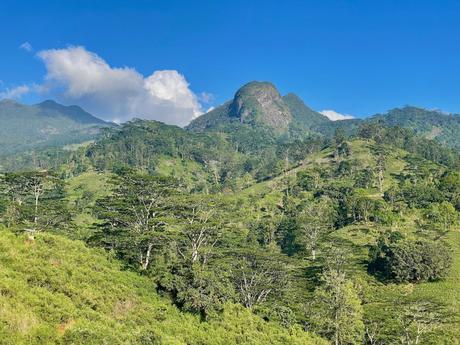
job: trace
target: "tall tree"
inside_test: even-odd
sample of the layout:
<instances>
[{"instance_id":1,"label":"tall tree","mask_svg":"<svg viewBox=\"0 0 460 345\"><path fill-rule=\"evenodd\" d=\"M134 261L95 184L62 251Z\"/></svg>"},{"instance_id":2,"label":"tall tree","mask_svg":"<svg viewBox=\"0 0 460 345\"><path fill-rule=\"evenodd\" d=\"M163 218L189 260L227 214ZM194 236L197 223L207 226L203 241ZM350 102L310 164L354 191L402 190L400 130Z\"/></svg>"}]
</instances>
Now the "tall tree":
<instances>
[{"instance_id":1,"label":"tall tree","mask_svg":"<svg viewBox=\"0 0 460 345\"><path fill-rule=\"evenodd\" d=\"M218 204L216 200L211 197L195 196L190 196L175 200L175 202L170 211L174 216L177 225L180 230L177 239L177 249L180 256L192 265L196 263L206 264L213 253L216 245L222 234L222 228L225 222L222 217L221 210L224 206Z\"/></svg>"},{"instance_id":2,"label":"tall tree","mask_svg":"<svg viewBox=\"0 0 460 345\"><path fill-rule=\"evenodd\" d=\"M442 311L440 307L431 303L423 301L417 301L411 304L406 307L399 317L403 330L402 334L400 338L403 345L416 345L423 344L426 334L434 330L439 327L448 320Z\"/></svg>"},{"instance_id":3,"label":"tall tree","mask_svg":"<svg viewBox=\"0 0 460 345\"><path fill-rule=\"evenodd\" d=\"M35 172L15 173L6 174L2 179L3 193L9 201L8 206L13 219L8 220L11 223L20 223L25 226L24 230L28 232L31 239L33 239L36 233L61 223L68 219L68 213L64 205L64 183L53 172L45 171L39 171Z\"/></svg>"},{"instance_id":4,"label":"tall tree","mask_svg":"<svg viewBox=\"0 0 460 345\"><path fill-rule=\"evenodd\" d=\"M332 201L328 197L324 197L319 200L309 204L299 213L298 220L300 228L300 241L306 250L310 252L313 260L315 260L320 239L326 234L332 230L335 218L335 213L332 205Z\"/></svg>"},{"instance_id":5,"label":"tall tree","mask_svg":"<svg viewBox=\"0 0 460 345\"><path fill-rule=\"evenodd\" d=\"M317 331L329 339L335 345L342 345L361 344L364 334L364 325L362 320L363 314L363 309L355 288L351 282L345 278L345 273L339 270L331 269L325 271L322 277L323 284L315 290L314 301L312 310L313 316L313 323Z\"/></svg>"},{"instance_id":6,"label":"tall tree","mask_svg":"<svg viewBox=\"0 0 460 345\"><path fill-rule=\"evenodd\" d=\"M429 223L440 228L443 233L447 232L451 227L457 224L459 218L459 214L451 203L447 201L442 201L444 202L431 204L430 208L425 212L425 217Z\"/></svg>"},{"instance_id":7,"label":"tall tree","mask_svg":"<svg viewBox=\"0 0 460 345\"><path fill-rule=\"evenodd\" d=\"M245 249L238 253L234 254L238 258L235 264L234 277L235 285L240 297L240 301L246 308L252 308L257 305L266 302L269 297L273 295L279 295L286 287L288 280L286 267L281 256L274 251L267 248L261 249L252 247Z\"/></svg>"},{"instance_id":8,"label":"tall tree","mask_svg":"<svg viewBox=\"0 0 460 345\"><path fill-rule=\"evenodd\" d=\"M112 181L114 189L111 195L97 202L96 216L103 221L99 226L100 230L91 240L100 242L108 248L116 250L122 258L133 264L137 263L138 269L147 270L150 266L153 250L161 246L168 236L165 228L167 221L165 213L167 199L176 189L176 181L170 178L157 177L130 172L124 172L115 177Z\"/></svg>"},{"instance_id":9,"label":"tall tree","mask_svg":"<svg viewBox=\"0 0 460 345\"><path fill-rule=\"evenodd\" d=\"M382 192L383 194L384 175L385 169L385 157L383 153L381 151L377 157L377 161L376 166L378 182L378 188L381 194Z\"/></svg>"}]
</instances>

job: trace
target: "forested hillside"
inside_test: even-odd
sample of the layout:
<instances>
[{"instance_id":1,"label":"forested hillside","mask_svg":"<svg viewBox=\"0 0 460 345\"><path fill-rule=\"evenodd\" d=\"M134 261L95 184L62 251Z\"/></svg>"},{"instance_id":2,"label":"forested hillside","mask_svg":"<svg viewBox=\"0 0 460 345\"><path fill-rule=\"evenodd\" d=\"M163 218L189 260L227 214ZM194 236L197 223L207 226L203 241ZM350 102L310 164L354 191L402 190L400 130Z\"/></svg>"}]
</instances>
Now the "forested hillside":
<instances>
[{"instance_id":1,"label":"forested hillside","mask_svg":"<svg viewBox=\"0 0 460 345\"><path fill-rule=\"evenodd\" d=\"M458 153L403 128L363 123L350 138L345 131L337 130L332 138L308 137L301 140L272 137L266 129L243 124L230 131L196 133L155 122L137 120L107 132L96 142L43 160L39 171L4 173L1 178L0 221L9 229L0 231L2 247L2 302L5 311L1 331L5 340L15 343L141 343L233 344L322 343L316 336L337 344L452 344L459 338L460 287L458 275L460 255L459 239L460 181Z\"/></svg>"},{"instance_id":2,"label":"forested hillside","mask_svg":"<svg viewBox=\"0 0 460 345\"><path fill-rule=\"evenodd\" d=\"M425 109L409 106L394 109L385 114L379 114L374 116L369 120L382 123L389 126L398 126L412 129L417 133L429 139L435 139L441 143L454 148L460 151L460 116L456 114L446 114L439 111Z\"/></svg>"},{"instance_id":3,"label":"forested hillside","mask_svg":"<svg viewBox=\"0 0 460 345\"><path fill-rule=\"evenodd\" d=\"M183 130L178 127L140 120L134 120L119 127L96 118L76 106L66 107L49 100L32 106L26 106L7 100L0 102L0 133L3 139L0 155L0 171L10 171L49 168L57 169L64 163L81 164L87 148L96 139L102 138L87 155L98 159L98 168L112 168L117 165L130 164L152 172L154 162L158 165L161 155L181 158L185 151L191 160L207 166L207 170L221 170L238 176L222 177L233 181L250 170L250 175L257 180L277 175L285 166L298 161L305 152L315 150L321 145L327 145L338 130L347 136L361 136L363 128L370 129L381 126L394 127L399 133L398 146L413 151L423 151L439 161L449 159L446 146L458 152L459 142L460 116L408 106L364 119L351 119L339 121L332 121L309 107L294 92L282 96L273 84L268 82L251 82L238 89L233 99L195 119ZM215 162L219 163L221 167L215 167ZM74 159L79 154L81 159Z\"/></svg>"}]
</instances>

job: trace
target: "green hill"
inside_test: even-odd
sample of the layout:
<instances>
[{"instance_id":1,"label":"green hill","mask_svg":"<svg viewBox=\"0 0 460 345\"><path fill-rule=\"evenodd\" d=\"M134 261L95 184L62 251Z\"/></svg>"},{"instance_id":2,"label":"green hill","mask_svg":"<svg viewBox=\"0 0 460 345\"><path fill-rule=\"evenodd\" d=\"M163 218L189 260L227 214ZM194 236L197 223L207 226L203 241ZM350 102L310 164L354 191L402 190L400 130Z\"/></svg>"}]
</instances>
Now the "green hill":
<instances>
[{"instance_id":1,"label":"green hill","mask_svg":"<svg viewBox=\"0 0 460 345\"><path fill-rule=\"evenodd\" d=\"M11 100L2 100L0 103L0 154L9 154L34 149L53 147L82 142L93 139L97 136L101 128L111 126L111 125L93 116L86 112L78 106L64 106L52 101L45 101L41 103L29 106L21 104Z\"/></svg>"},{"instance_id":2,"label":"green hill","mask_svg":"<svg viewBox=\"0 0 460 345\"><path fill-rule=\"evenodd\" d=\"M290 93L282 97L285 103L286 103L298 127L305 129L311 129L318 126L323 125L330 124L331 122L328 118L306 106L300 97L293 93Z\"/></svg>"},{"instance_id":3,"label":"green hill","mask_svg":"<svg viewBox=\"0 0 460 345\"><path fill-rule=\"evenodd\" d=\"M460 231L457 220L451 228L445 231L429 220L434 208L448 198L456 206L457 212L452 210L454 218L458 220L460 181L456 170L449 173L456 176L452 194L441 196L447 176L445 168L427 160L420 159L406 151L367 140L354 140L349 142L349 153L337 161L331 148L310 156L298 167L269 181L254 185L242 192L248 203L241 205L242 213L250 214L257 219L263 219L272 211L275 218L276 208L282 206L284 211L279 213L279 243L296 264L295 276L303 276L306 282L299 283L298 291L294 288L290 295L291 308L296 309L295 304L312 297L304 291L306 283L312 291L318 284L318 271L337 250L343 255L341 263L349 278L356 282L355 289L361 293L367 328L376 341L397 343L404 333L403 322L409 323L407 333L424 324L426 328L420 336L423 344L455 344L460 337L460 306L458 302L460 291ZM417 284L410 283L395 284L370 275L368 271L369 251L384 233L397 233L415 240L431 238L438 242L445 242L453 255L453 267L445 279ZM324 197L336 203L336 211L344 217L336 226L336 230L326 231L316 248L316 259L307 258L303 236L302 219L304 210L316 200ZM378 153L385 155L385 166L382 178L382 191L380 191L377 175ZM407 315L421 305L428 306L424 312L415 316L420 321L414 321ZM361 219L353 214L363 206L370 214ZM388 196L395 189L403 188L396 200L389 201ZM372 176L367 183L361 180L364 176ZM240 195L234 197L245 200ZM297 303L294 296L300 299Z\"/></svg>"},{"instance_id":4,"label":"green hill","mask_svg":"<svg viewBox=\"0 0 460 345\"><path fill-rule=\"evenodd\" d=\"M132 121L86 148L71 162L62 166L58 175L46 172L7 174L1 178L0 221L16 229L39 229L34 241L5 230L0 233L1 338L11 343L60 343L64 344L111 343L219 344L296 343L307 344L315 338L299 329L306 329L330 340L338 334L352 344L361 344L363 338L375 337L381 342L393 343L404 337L413 338L421 325L429 324L419 336L423 344L450 344L459 337L458 274L459 256L458 237L459 181L455 160L444 164L434 150L418 151L425 141L406 132L373 125L362 130L364 136L347 139L339 136L299 155L295 164L282 164L276 175L272 166L266 171L273 174L261 180L237 174L253 157L251 153L236 150L226 133L196 133L150 121ZM398 281L392 267L373 271L376 250L386 245L404 253L424 278L415 277L403 267L396 268L405 278ZM35 210L34 184L43 181L39 207ZM108 252L87 248L82 242L67 240L63 236L84 241L90 246L104 248ZM272 149L285 152L283 144L273 144ZM340 319L340 326L333 326L336 318ZM87 172L76 172L86 166Z\"/></svg>"},{"instance_id":5,"label":"green hill","mask_svg":"<svg viewBox=\"0 0 460 345\"><path fill-rule=\"evenodd\" d=\"M460 115L454 114L447 114L437 111L430 110L409 106L391 110L385 114L379 114L370 118L369 121L380 122L389 126L398 126L412 129L417 133L430 139L434 139L443 144L454 148L460 151Z\"/></svg>"},{"instance_id":6,"label":"green hill","mask_svg":"<svg viewBox=\"0 0 460 345\"><path fill-rule=\"evenodd\" d=\"M191 131L202 131L208 129L222 128L231 123L246 124L255 127L265 127L271 129L278 135L286 132L293 121L293 116L288 105L273 84L266 82L253 81L241 87L236 93L232 101L227 102L206 114L192 121L187 127ZM304 110L302 109L295 114L297 115Z\"/></svg>"}]
</instances>

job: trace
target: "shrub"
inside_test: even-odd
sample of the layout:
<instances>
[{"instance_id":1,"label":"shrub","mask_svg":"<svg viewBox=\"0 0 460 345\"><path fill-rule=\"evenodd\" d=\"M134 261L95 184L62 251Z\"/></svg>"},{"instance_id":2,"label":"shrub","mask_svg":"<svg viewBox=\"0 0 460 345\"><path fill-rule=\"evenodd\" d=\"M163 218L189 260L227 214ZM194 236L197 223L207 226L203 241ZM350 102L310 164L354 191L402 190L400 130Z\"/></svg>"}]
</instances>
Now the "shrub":
<instances>
[{"instance_id":1,"label":"shrub","mask_svg":"<svg viewBox=\"0 0 460 345\"><path fill-rule=\"evenodd\" d=\"M445 277L452 263L452 256L450 250L441 242L437 242L425 240L392 239L388 240L381 239L376 246L371 249L370 253L371 259L369 266L369 272L380 274L383 278L399 282L412 282L416 283L424 281L433 281Z\"/></svg>"}]
</instances>

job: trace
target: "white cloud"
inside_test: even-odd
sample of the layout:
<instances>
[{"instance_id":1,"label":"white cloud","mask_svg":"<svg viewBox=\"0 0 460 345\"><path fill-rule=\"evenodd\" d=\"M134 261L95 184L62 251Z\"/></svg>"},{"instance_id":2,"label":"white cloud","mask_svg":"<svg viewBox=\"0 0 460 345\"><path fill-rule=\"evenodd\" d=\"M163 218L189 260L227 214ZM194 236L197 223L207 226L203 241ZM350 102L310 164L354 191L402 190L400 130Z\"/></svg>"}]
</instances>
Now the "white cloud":
<instances>
[{"instance_id":1,"label":"white cloud","mask_svg":"<svg viewBox=\"0 0 460 345\"><path fill-rule=\"evenodd\" d=\"M352 115L344 114L339 113L333 110L324 110L319 113L328 118L332 121L337 121L349 119L353 119L354 118Z\"/></svg>"},{"instance_id":2,"label":"white cloud","mask_svg":"<svg viewBox=\"0 0 460 345\"><path fill-rule=\"evenodd\" d=\"M215 96L211 93L205 92L201 92L198 96L199 100L203 103L204 103L208 104L213 102L215 98Z\"/></svg>"},{"instance_id":3,"label":"white cloud","mask_svg":"<svg viewBox=\"0 0 460 345\"><path fill-rule=\"evenodd\" d=\"M21 85L23 86L14 87L16 88L7 89L4 91L0 92L0 99L4 98L7 99L18 99L22 96L30 91L30 87L26 85Z\"/></svg>"},{"instance_id":4,"label":"white cloud","mask_svg":"<svg viewBox=\"0 0 460 345\"><path fill-rule=\"evenodd\" d=\"M90 112L106 120L122 122L135 118L153 119L182 126L187 124L203 112L197 96L190 89L188 83L183 75L174 70L166 70L156 71L149 76L145 77L134 69L126 67L112 67L104 60L96 54L88 51L83 47L70 47L65 49L52 49L39 52L38 57L44 62L47 72L44 83L41 87L41 93L51 93L60 101L68 103L77 103Z\"/></svg>"},{"instance_id":5,"label":"white cloud","mask_svg":"<svg viewBox=\"0 0 460 345\"><path fill-rule=\"evenodd\" d=\"M33 49L32 45L28 42L26 42L22 43L19 47L19 48L28 52L32 52L33 50Z\"/></svg>"}]
</instances>

